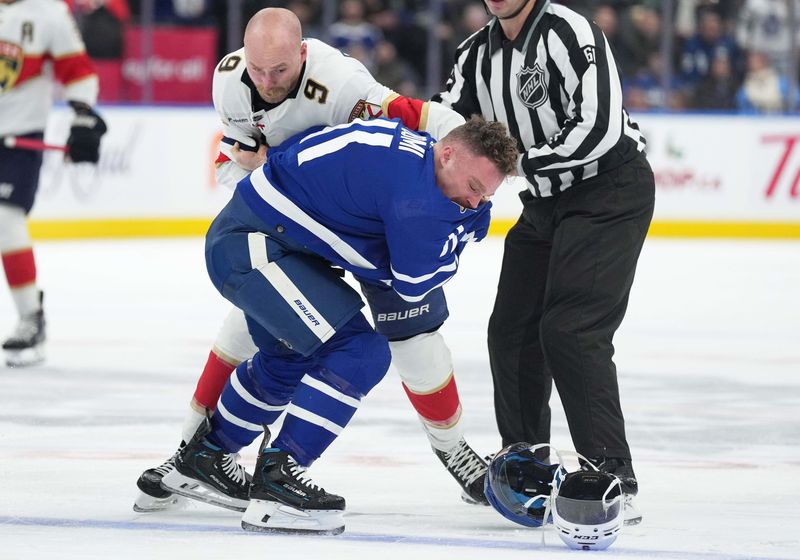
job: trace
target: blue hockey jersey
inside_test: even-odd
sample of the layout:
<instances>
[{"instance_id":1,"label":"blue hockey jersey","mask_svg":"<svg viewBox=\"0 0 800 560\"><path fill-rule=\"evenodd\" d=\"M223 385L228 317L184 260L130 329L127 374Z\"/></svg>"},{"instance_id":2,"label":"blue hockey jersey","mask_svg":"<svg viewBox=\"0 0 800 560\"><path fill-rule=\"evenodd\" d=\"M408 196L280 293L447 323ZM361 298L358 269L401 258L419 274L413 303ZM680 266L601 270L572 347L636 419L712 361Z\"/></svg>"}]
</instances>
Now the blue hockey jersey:
<instances>
[{"instance_id":1,"label":"blue hockey jersey","mask_svg":"<svg viewBox=\"0 0 800 560\"><path fill-rule=\"evenodd\" d=\"M312 130L288 140L279 147L270 150L267 163L240 182L236 189L256 216L308 250L351 272L360 280L374 284L390 285L405 301L419 301L430 291L447 282L456 273L460 253L468 241L479 241L486 236L490 219L490 202L475 210L463 208L444 196L435 183L433 141L430 136L409 130L396 121L377 119Z\"/></svg>"}]
</instances>

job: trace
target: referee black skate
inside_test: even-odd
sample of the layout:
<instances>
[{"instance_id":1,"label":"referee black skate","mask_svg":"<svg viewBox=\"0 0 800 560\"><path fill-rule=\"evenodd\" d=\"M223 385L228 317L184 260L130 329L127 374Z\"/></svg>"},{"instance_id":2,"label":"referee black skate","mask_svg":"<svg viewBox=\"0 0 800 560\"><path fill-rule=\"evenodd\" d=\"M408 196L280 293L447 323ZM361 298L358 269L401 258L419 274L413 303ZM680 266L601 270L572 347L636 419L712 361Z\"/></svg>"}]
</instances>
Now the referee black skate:
<instances>
[{"instance_id":1,"label":"referee black skate","mask_svg":"<svg viewBox=\"0 0 800 560\"><path fill-rule=\"evenodd\" d=\"M550 393L553 380L560 395L576 450L601 468L620 477L628 500L638 492L619 396L612 339L625 314L637 262L652 216L654 205L654 178L644 153L645 139L622 105L622 92L614 57L600 28L570 9L544 0L483 0L492 20L460 45L446 90L433 98L465 116L475 114L506 123L519 148L518 174L527 178L528 189L520 194L523 204L522 214L507 236L497 295L489 326L488 339L497 420L503 446L517 442L542 443L550 440ZM637 523L642 517L631 507L627 511L628 523Z\"/></svg>"}]
</instances>

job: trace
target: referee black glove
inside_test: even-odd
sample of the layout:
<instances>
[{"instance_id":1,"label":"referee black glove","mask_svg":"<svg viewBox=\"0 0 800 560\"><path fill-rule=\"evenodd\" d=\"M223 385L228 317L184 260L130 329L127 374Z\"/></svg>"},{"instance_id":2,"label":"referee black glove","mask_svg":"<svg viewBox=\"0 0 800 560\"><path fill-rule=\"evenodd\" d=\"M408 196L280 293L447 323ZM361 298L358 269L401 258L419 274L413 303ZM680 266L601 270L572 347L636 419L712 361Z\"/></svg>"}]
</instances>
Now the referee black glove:
<instances>
[{"instance_id":1,"label":"referee black glove","mask_svg":"<svg viewBox=\"0 0 800 560\"><path fill-rule=\"evenodd\" d=\"M75 112L75 118L70 129L70 133L67 143L67 157L74 163L84 162L97 163L99 159L99 148L101 137L107 132L107 127L102 118L87 105L79 102L69 102Z\"/></svg>"}]
</instances>

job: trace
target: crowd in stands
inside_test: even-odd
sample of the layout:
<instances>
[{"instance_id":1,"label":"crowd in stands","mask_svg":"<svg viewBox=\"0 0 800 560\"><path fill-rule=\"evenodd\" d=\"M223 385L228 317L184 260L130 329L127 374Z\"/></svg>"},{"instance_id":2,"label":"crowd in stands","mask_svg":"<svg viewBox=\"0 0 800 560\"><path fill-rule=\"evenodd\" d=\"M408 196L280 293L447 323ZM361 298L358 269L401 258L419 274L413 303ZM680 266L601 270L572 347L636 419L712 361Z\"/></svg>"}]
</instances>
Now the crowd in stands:
<instances>
[{"instance_id":1,"label":"crowd in stands","mask_svg":"<svg viewBox=\"0 0 800 560\"><path fill-rule=\"evenodd\" d=\"M790 88L790 80L798 76L797 57L791 56L792 32L796 33L795 46L800 46L800 25L792 23L789 2L795 2L794 21L800 21L800 0L674 0L670 40L665 44L662 0L563 0L559 1L597 22L612 46L623 83L626 107L632 110L661 109L769 113L799 110L798 87ZM243 22L262 7L279 6L291 9L301 18L306 36L322 38L365 63L378 80L406 95L425 96L424 82L427 75L430 2L421 0L338 0L336 6L338 19L331 25L323 25L326 0L241 0ZM142 0L70 0L84 33L90 54L102 60L122 56L122 28L141 20ZM218 51L221 57L227 50L229 0L153 0L155 24L212 26L218 30ZM449 72L457 45L489 20L479 0L444 0L442 18L434 30L442 49L441 71Z\"/></svg>"}]
</instances>

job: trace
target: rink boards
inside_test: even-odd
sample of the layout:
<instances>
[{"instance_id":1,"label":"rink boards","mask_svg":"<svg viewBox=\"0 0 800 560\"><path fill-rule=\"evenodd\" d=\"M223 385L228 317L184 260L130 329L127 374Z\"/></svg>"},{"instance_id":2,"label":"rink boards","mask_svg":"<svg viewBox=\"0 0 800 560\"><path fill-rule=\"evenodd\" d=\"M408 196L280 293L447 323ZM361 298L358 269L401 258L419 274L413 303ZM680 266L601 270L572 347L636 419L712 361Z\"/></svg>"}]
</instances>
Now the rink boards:
<instances>
[{"instance_id":1,"label":"rink boards","mask_svg":"<svg viewBox=\"0 0 800 560\"><path fill-rule=\"evenodd\" d=\"M102 111L110 129L103 141L100 165L95 169L64 165L59 153L46 153L37 203L32 216L32 234L41 239L203 235L212 217L227 202L230 192L214 182L214 166L220 134L218 118L211 108L104 107ZM800 117L777 117L644 114L634 116L643 129L648 141L648 155L657 178L657 205L651 235L673 237L740 237L800 238ZM519 178L502 187L494 199L492 233L503 234L513 224L521 208L516 194L526 183ZM72 114L65 108L53 113L46 136L53 143L64 143Z\"/></svg>"}]
</instances>

